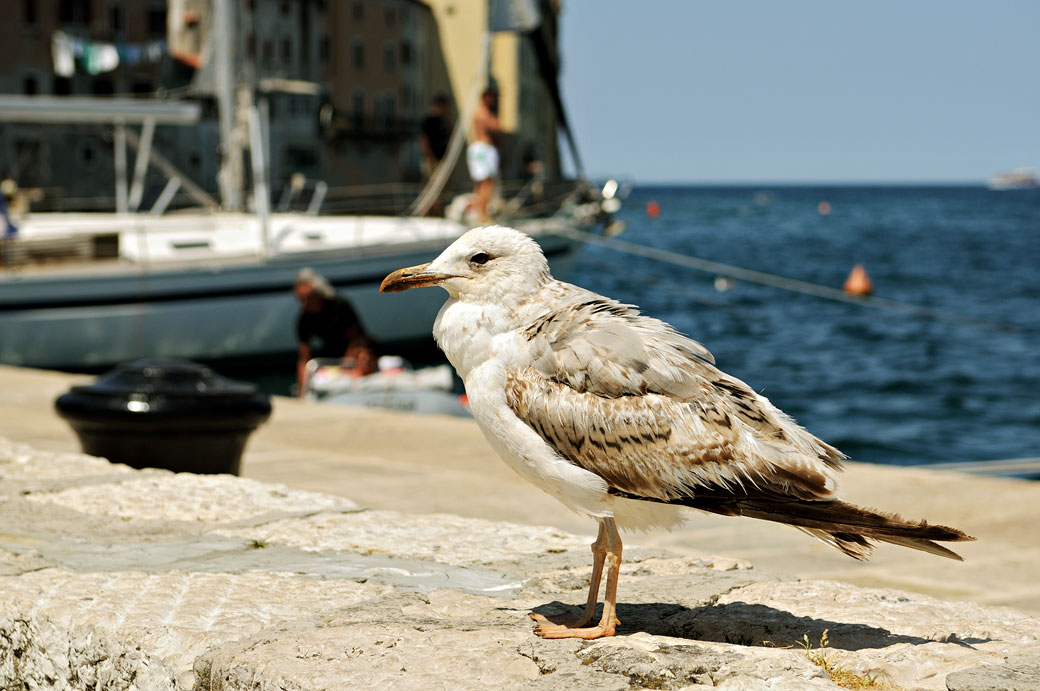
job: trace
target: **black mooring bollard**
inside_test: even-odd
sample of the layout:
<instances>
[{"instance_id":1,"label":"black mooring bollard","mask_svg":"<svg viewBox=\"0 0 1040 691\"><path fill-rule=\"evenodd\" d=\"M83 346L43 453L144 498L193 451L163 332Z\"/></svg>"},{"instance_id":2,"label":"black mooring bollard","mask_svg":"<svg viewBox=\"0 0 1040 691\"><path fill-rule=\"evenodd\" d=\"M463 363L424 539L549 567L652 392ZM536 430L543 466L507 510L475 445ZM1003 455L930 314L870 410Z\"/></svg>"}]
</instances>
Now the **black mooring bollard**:
<instances>
[{"instance_id":1,"label":"black mooring bollard","mask_svg":"<svg viewBox=\"0 0 1040 691\"><path fill-rule=\"evenodd\" d=\"M239 472L241 456L249 436L271 413L270 399L253 385L230 380L197 363L177 360L154 361L143 360L121 365L102 376L89 386L75 386L56 400L55 407L77 434L84 452L137 468L156 467L174 471L210 474Z\"/></svg>"}]
</instances>

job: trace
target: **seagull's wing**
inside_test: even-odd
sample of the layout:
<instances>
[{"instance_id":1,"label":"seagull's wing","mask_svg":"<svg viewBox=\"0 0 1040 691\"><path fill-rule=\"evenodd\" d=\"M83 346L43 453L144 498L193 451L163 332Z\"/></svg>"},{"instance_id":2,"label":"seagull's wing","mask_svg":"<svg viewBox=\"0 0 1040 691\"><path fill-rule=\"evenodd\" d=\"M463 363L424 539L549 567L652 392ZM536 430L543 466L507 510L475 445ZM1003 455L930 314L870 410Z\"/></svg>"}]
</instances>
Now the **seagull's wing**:
<instances>
[{"instance_id":1,"label":"seagull's wing","mask_svg":"<svg viewBox=\"0 0 1040 691\"><path fill-rule=\"evenodd\" d=\"M867 558L876 539L960 560L960 556L933 541L973 540L954 528L904 520L897 516L853 506L832 497L837 485L833 474L844 455L810 434L742 382L719 371L702 345L683 337L662 322L639 315L635 309L565 284L550 286L552 310L537 317L519 336L526 340L525 357L507 367L506 400L514 413L565 459L604 479L609 493L622 498L684 505L715 513L746 516L792 525L856 558Z\"/></svg>"},{"instance_id":2,"label":"seagull's wing","mask_svg":"<svg viewBox=\"0 0 1040 691\"><path fill-rule=\"evenodd\" d=\"M665 323L639 314L634 308L559 282L552 289L552 310L538 316L520 333L532 358L507 369L507 400L513 412L563 457L605 479L613 493L634 498L668 502L694 495L761 493L803 499L823 499L832 494L836 485L831 471L838 467L842 454L811 435L742 382L718 370L705 346L681 335Z\"/></svg>"}]
</instances>

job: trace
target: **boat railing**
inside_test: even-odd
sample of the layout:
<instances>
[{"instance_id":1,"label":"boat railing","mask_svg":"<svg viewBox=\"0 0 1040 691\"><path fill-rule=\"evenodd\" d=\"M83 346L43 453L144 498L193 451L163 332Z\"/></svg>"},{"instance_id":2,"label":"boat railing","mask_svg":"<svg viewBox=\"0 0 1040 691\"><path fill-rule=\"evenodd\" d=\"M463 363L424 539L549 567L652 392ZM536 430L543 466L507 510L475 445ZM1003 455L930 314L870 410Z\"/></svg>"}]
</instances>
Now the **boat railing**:
<instances>
[{"instance_id":1,"label":"boat railing","mask_svg":"<svg viewBox=\"0 0 1040 691\"><path fill-rule=\"evenodd\" d=\"M72 214L26 214L21 233L7 237L0 246L0 268L13 269L34 265L121 259L140 266L165 262L282 254L334 248L364 254L373 246L419 241L450 240L459 231L454 223L432 224L419 219L400 215L419 188L418 184L403 183L330 188L317 181L307 181L301 189L314 191L310 194L283 194L276 207L280 213L270 215L266 246L256 240L262 235L256 214L222 214L187 208L157 216L145 213L113 214L88 213ZM499 187L504 206L499 221L549 217L586 199L589 189L582 180L504 180ZM316 195L326 199L322 215L313 214ZM355 217L353 224L332 223L331 215ZM446 192L446 196L468 194L467 188L455 188ZM371 223L370 217L394 218L394 223Z\"/></svg>"},{"instance_id":2,"label":"boat railing","mask_svg":"<svg viewBox=\"0 0 1040 691\"><path fill-rule=\"evenodd\" d=\"M403 215L422 188L421 182L327 187L321 210L322 215L383 215L398 216ZM570 179L538 181L534 178L503 180L499 186L499 193L510 216L535 216L551 213L565 199L584 183ZM299 192L293 194L288 191L289 183L279 200L277 210L283 212L292 211L307 212L312 201L306 195ZM455 186L444 191L440 200L446 203L455 197L472 192L470 187Z\"/></svg>"}]
</instances>

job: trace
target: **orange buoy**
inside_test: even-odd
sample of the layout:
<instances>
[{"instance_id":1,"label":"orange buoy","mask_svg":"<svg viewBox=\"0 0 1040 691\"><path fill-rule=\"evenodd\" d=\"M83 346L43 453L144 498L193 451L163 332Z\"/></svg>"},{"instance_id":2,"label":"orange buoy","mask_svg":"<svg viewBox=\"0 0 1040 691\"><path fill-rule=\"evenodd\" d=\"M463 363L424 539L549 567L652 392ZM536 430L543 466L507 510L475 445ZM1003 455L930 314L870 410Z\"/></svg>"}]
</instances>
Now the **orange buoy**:
<instances>
[{"instance_id":1,"label":"orange buoy","mask_svg":"<svg viewBox=\"0 0 1040 691\"><path fill-rule=\"evenodd\" d=\"M646 213L648 217L653 218L659 218L661 210L659 205L656 201L652 200L647 202L646 207Z\"/></svg>"},{"instance_id":2,"label":"orange buoy","mask_svg":"<svg viewBox=\"0 0 1040 691\"><path fill-rule=\"evenodd\" d=\"M846 293L853 295L863 296L872 294L873 290L872 283L865 269L862 264L856 264L851 271L844 283L843 288Z\"/></svg>"},{"instance_id":3,"label":"orange buoy","mask_svg":"<svg viewBox=\"0 0 1040 691\"><path fill-rule=\"evenodd\" d=\"M824 200L818 204L818 213L822 216L826 216L830 214L832 209L831 205L828 201Z\"/></svg>"}]
</instances>

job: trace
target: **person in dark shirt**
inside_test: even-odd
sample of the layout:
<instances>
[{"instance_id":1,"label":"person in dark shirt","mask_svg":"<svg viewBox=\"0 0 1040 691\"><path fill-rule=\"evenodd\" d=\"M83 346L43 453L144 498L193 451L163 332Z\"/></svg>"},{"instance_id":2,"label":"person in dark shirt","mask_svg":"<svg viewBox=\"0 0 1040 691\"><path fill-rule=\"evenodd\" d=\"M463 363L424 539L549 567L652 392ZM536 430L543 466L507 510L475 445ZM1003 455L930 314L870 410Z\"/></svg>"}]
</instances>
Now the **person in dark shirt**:
<instances>
[{"instance_id":1,"label":"person in dark shirt","mask_svg":"<svg viewBox=\"0 0 1040 691\"><path fill-rule=\"evenodd\" d=\"M421 124L421 136L424 159L423 164L424 173L428 180L446 153L451 134L451 130L448 120L449 98L443 93L436 96ZM431 206L431 215L442 216L444 211L439 199Z\"/></svg>"},{"instance_id":2,"label":"person in dark shirt","mask_svg":"<svg viewBox=\"0 0 1040 691\"><path fill-rule=\"evenodd\" d=\"M359 318L348 300L336 294L327 280L313 269L303 268L294 281L294 293L301 307L296 326L298 344L297 381L297 395L302 396L305 392L307 362L313 357L342 358L344 366L358 376L370 374L377 370L377 361L371 339L366 335Z\"/></svg>"}]
</instances>

